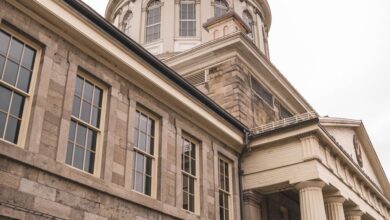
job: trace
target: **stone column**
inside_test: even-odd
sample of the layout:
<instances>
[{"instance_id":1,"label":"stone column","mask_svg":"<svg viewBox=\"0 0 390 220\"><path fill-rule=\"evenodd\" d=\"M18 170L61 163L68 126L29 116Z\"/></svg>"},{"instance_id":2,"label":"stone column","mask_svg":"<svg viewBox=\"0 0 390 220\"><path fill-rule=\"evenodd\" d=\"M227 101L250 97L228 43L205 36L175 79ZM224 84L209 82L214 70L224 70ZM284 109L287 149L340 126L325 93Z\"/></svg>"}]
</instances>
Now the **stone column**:
<instances>
[{"instance_id":1,"label":"stone column","mask_svg":"<svg viewBox=\"0 0 390 220\"><path fill-rule=\"evenodd\" d=\"M326 220L324 201L322 191L322 189L325 185L325 183L320 181L307 181L305 182L299 183L296 187L299 191L300 202L301 220Z\"/></svg>"},{"instance_id":2,"label":"stone column","mask_svg":"<svg viewBox=\"0 0 390 220\"><path fill-rule=\"evenodd\" d=\"M327 220L345 220L345 216L344 211L343 204L345 200L342 196L326 196L325 199L325 208L326 212Z\"/></svg>"},{"instance_id":3,"label":"stone column","mask_svg":"<svg viewBox=\"0 0 390 220\"><path fill-rule=\"evenodd\" d=\"M244 193L244 219L247 220L262 220L261 205L261 199L257 194L252 191L247 191L245 192Z\"/></svg>"},{"instance_id":4,"label":"stone column","mask_svg":"<svg viewBox=\"0 0 390 220\"><path fill-rule=\"evenodd\" d=\"M363 212L356 208L349 210L347 210L345 214L346 214L346 220L361 220L361 216L363 215Z\"/></svg>"}]
</instances>

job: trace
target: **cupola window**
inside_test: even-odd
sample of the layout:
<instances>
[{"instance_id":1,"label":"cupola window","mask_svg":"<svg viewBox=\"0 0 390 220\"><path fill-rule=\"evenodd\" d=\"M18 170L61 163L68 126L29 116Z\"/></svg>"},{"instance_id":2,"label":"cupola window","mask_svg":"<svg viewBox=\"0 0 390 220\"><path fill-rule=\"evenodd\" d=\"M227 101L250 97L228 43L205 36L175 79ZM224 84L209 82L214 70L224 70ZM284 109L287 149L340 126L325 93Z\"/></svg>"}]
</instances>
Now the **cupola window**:
<instances>
[{"instance_id":1,"label":"cupola window","mask_svg":"<svg viewBox=\"0 0 390 220\"><path fill-rule=\"evenodd\" d=\"M247 36L253 40L254 38L254 22L251 14L247 11L247 10L243 12L243 19L246 24L247 24L250 29L250 31Z\"/></svg>"},{"instance_id":2,"label":"cupola window","mask_svg":"<svg viewBox=\"0 0 390 220\"><path fill-rule=\"evenodd\" d=\"M214 16L217 17L222 16L222 15L227 13L229 9L228 4L227 5L226 1L222 0L215 0L214 5Z\"/></svg>"},{"instance_id":3,"label":"cupola window","mask_svg":"<svg viewBox=\"0 0 390 220\"><path fill-rule=\"evenodd\" d=\"M151 1L147 9L147 13L146 30L146 42L151 42L156 40L160 38L161 15L161 2L157 0L152 0L154 1Z\"/></svg>"},{"instance_id":4,"label":"cupola window","mask_svg":"<svg viewBox=\"0 0 390 220\"><path fill-rule=\"evenodd\" d=\"M185 37L192 37L196 36L196 5L194 0L182 0L180 3L180 36Z\"/></svg>"}]
</instances>

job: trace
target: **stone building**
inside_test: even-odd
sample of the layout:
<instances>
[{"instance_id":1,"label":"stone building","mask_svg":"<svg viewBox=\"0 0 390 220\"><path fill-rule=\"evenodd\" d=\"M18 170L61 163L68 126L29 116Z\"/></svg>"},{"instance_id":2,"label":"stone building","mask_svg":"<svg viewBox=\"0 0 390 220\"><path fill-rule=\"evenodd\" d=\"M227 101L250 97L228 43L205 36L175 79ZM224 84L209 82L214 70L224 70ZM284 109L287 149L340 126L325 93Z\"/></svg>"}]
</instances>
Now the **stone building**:
<instances>
[{"instance_id":1,"label":"stone building","mask_svg":"<svg viewBox=\"0 0 390 220\"><path fill-rule=\"evenodd\" d=\"M319 117L315 111L270 61L267 39L271 23L271 13L267 0L111 0L108 4L105 19L79 0L0 0L0 219L168 219L323 220L386 220L390 219L390 185L361 120Z\"/></svg>"}]
</instances>

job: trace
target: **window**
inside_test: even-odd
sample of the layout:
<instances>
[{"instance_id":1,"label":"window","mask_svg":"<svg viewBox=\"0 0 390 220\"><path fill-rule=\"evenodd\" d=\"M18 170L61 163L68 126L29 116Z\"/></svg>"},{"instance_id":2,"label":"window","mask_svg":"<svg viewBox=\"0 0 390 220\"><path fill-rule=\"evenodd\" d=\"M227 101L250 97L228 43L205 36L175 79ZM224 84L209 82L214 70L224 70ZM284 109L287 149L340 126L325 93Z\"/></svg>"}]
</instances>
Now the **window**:
<instances>
[{"instance_id":1,"label":"window","mask_svg":"<svg viewBox=\"0 0 390 220\"><path fill-rule=\"evenodd\" d=\"M220 220L229 220L230 216L230 208L231 210L230 203L231 198L230 187L230 175L231 177L230 172L229 163L225 160L221 158L219 158L219 168L218 172L219 176L219 208Z\"/></svg>"},{"instance_id":2,"label":"window","mask_svg":"<svg viewBox=\"0 0 390 220\"><path fill-rule=\"evenodd\" d=\"M134 143L133 174L133 190L152 197L152 182L155 160L155 155L156 151L155 147L156 141L156 122L154 118L144 111L137 110L135 114L134 139Z\"/></svg>"},{"instance_id":3,"label":"window","mask_svg":"<svg viewBox=\"0 0 390 220\"><path fill-rule=\"evenodd\" d=\"M101 121L103 97L103 90L90 80L78 74L76 81L76 85L72 108L72 113L70 126L69 130L67 150L66 159L66 163L74 167L92 174L94 174L95 168L96 156L99 139L101 135L101 129L102 125Z\"/></svg>"},{"instance_id":4,"label":"window","mask_svg":"<svg viewBox=\"0 0 390 220\"><path fill-rule=\"evenodd\" d=\"M182 0L180 3L180 36L185 37L197 36L196 35L196 5L194 0Z\"/></svg>"},{"instance_id":5,"label":"window","mask_svg":"<svg viewBox=\"0 0 390 220\"><path fill-rule=\"evenodd\" d=\"M246 9L243 13L243 19L246 24L247 24L250 29L250 32L246 35L253 40L254 38L254 24L252 16Z\"/></svg>"},{"instance_id":6,"label":"window","mask_svg":"<svg viewBox=\"0 0 390 220\"><path fill-rule=\"evenodd\" d=\"M217 17L221 16L227 13L229 9L227 4L226 1L222 0L215 0L214 5L214 16Z\"/></svg>"},{"instance_id":7,"label":"window","mask_svg":"<svg viewBox=\"0 0 390 220\"><path fill-rule=\"evenodd\" d=\"M285 108L286 107L280 106L279 114L281 119L288 118L293 116L294 115Z\"/></svg>"},{"instance_id":8,"label":"window","mask_svg":"<svg viewBox=\"0 0 390 220\"><path fill-rule=\"evenodd\" d=\"M183 193L183 209L193 212L195 212L196 191L197 173L197 153L196 144L192 141L187 138L182 137L182 169L183 189L182 187Z\"/></svg>"},{"instance_id":9,"label":"window","mask_svg":"<svg viewBox=\"0 0 390 220\"><path fill-rule=\"evenodd\" d=\"M28 100L31 98L30 93L31 80L36 54L36 50L2 30L0 30L0 139L16 144L20 143L20 134L24 109Z\"/></svg>"},{"instance_id":10,"label":"window","mask_svg":"<svg viewBox=\"0 0 390 220\"><path fill-rule=\"evenodd\" d=\"M160 38L160 33L161 13L161 6L160 1L156 0L152 0L149 5L147 9L147 13L146 30L146 42L151 42Z\"/></svg>"},{"instance_id":11,"label":"window","mask_svg":"<svg viewBox=\"0 0 390 220\"><path fill-rule=\"evenodd\" d=\"M268 104L272 107L274 106L274 100L272 94L267 91L253 76L251 78L252 88L257 95Z\"/></svg>"},{"instance_id":12,"label":"window","mask_svg":"<svg viewBox=\"0 0 390 220\"><path fill-rule=\"evenodd\" d=\"M131 23L133 15L131 11L128 11L125 15L123 20L122 27L124 33L128 36L130 36L131 32Z\"/></svg>"}]
</instances>

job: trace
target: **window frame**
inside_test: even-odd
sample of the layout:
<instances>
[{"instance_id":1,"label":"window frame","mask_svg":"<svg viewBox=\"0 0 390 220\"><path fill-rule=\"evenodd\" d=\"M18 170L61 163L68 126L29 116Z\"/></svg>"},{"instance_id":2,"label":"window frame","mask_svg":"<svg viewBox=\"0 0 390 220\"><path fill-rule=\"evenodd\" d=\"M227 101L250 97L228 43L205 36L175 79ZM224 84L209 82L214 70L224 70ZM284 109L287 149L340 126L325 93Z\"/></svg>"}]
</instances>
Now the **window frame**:
<instances>
[{"instance_id":1,"label":"window frame","mask_svg":"<svg viewBox=\"0 0 390 220\"><path fill-rule=\"evenodd\" d=\"M145 43L152 43L160 39L161 39L162 18L162 4L161 0L150 0L147 5L145 12L145 38L144 36ZM151 9L156 9L159 8L159 14L160 14L159 18L159 22L151 24L148 24L148 16ZM150 28L158 25L159 27L158 38L154 39L148 39L148 28ZM151 5L156 2L158 2L158 5Z\"/></svg>"},{"instance_id":2,"label":"window frame","mask_svg":"<svg viewBox=\"0 0 390 220\"><path fill-rule=\"evenodd\" d=\"M25 97L21 120L19 130L17 143L14 143L5 139L1 138L0 141L15 146L25 149L26 147L26 142L29 137L28 131L31 121L31 116L33 109L32 102L33 104L34 95L38 78L42 53L42 48L36 43L16 30L4 24L0 21L0 30L11 36L11 39L14 38L19 41L26 45L35 50L35 55L33 63L33 67L31 70L31 74L29 86L29 91L25 92L15 86L13 86L6 82L0 80L0 85L8 89L20 94Z\"/></svg>"},{"instance_id":3,"label":"window frame","mask_svg":"<svg viewBox=\"0 0 390 220\"><path fill-rule=\"evenodd\" d=\"M214 17L218 17L222 16L227 13L229 12L230 8L229 3L225 0L214 0L214 4L213 7L214 11L213 14L214 12ZM223 5L226 6L226 10L227 9L225 13L218 15L216 15L216 12L218 9L222 11L223 7L222 7ZM220 3L217 3L218 2Z\"/></svg>"},{"instance_id":4,"label":"window frame","mask_svg":"<svg viewBox=\"0 0 390 220\"><path fill-rule=\"evenodd\" d=\"M200 141L194 138L190 135L183 131L181 137L181 155L180 159L181 163L181 169L180 167L181 173L180 172L181 180L182 180L184 175L186 175L192 178L194 178L194 211L191 211L183 208L184 202L184 193L183 188L184 184L182 181L181 187L181 198L182 203L181 205L181 209L186 211L187 212L195 214L199 214L200 212L200 183L199 185L200 179L200 161L201 163L200 154L200 145L201 147ZM183 140L185 139L195 145L195 176L183 170L183 153L184 155L183 146Z\"/></svg>"},{"instance_id":5,"label":"window frame","mask_svg":"<svg viewBox=\"0 0 390 220\"><path fill-rule=\"evenodd\" d=\"M74 87L73 93L71 95L72 106L71 110L72 112L73 108L73 103L76 91L76 84L78 76L81 76L86 81L88 81L97 87L102 90L101 104L100 123L99 128L89 124L78 118L74 116L71 111L70 115L69 120L69 124L67 129L65 149L64 161L63 161L65 165L73 169L96 177L100 177L102 169L103 154L103 150L105 137L106 115L107 111L108 93L109 87L103 83L98 79L91 74L86 71L80 68L75 74L73 83ZM93 173L88 172L83 169L80 169L70 164L66 164L66 156L68 148L69 135L70 127L72 121L78 123L87 128L92 130L97 131L96 142L94 169ZM81 105L80 110L81 112Z\"/></svg>"},{"instance_id":6,"label":"window frame","mask_svg":"<svg viewBox=\"0 0 390 220\"><path fill-rule=\"evenodd\" d=\"M131 137L133 141L132 142L133 144L131 152L132 159L131 157L130 180L130 190L135 193L148 197L155 199L157 198L157 191L158 165L160 141L160 131L161 117L146 108L141 106L137 103L134 112L134 118L138 111L143 114L148 116L148 118L154 120L154 142L153 155L149 154L146 152L140 149L136 146L134 138L135 133L135 120L133 120L133 124L131 127L133 136ZM144 155L152 159L152 163L151 168L152 168L151 177L151 195L148 195L142 192L140 192L135 189L136 175L135 165L134 161L137 153ZM144 181L143 184L143 192L145 188Z\"/></svg>"},{"instance_id":7,"label":"window frame","mask_svg":"<svg viewBox=\"0 0 390 220\"><path fill-rule=\"evenodd\" d=\"M233 162L224 156L220 154L219 154L217 158L218 160L217 166L218 174L218 184L217 182L218 188L218 196L217 200L218 200L217 204L218 209L217 210L219 214L220 212L220 207L221 209L219 198L220 200L220 194L221 192L228 195L228 207L229 219L234 219L234 211L233 192L234 192L233 185ZM224 190L226 189L221 189L220 182L220 161L222 161L228 165L228 175L229 181L228 185L229 187L229 191ZM225 220L226 219L219 215L219 219L221 220Z\"/></svg>"},{"instance_id":8,"label":"window frame","mask_svg":"<svg viewBox=\"0 0 390 220\"><path fill-rule=\"evenodd\" d=\"M196 0L180 0L179 5L179 37L182 38L194 38L198 36L197 19L197 4ZM189 4L193 4L194 10L194 18L192 19L182 19L182 5L191 5ZM194 24L194 31L193 35L189 35L190 31L188 28L187 31L185 35L182 35L182 33L181 24L186 22L187 24L193 22ZM187 18L189 14L188 12L187 16Z\"/></svg>"}]
</instances>

